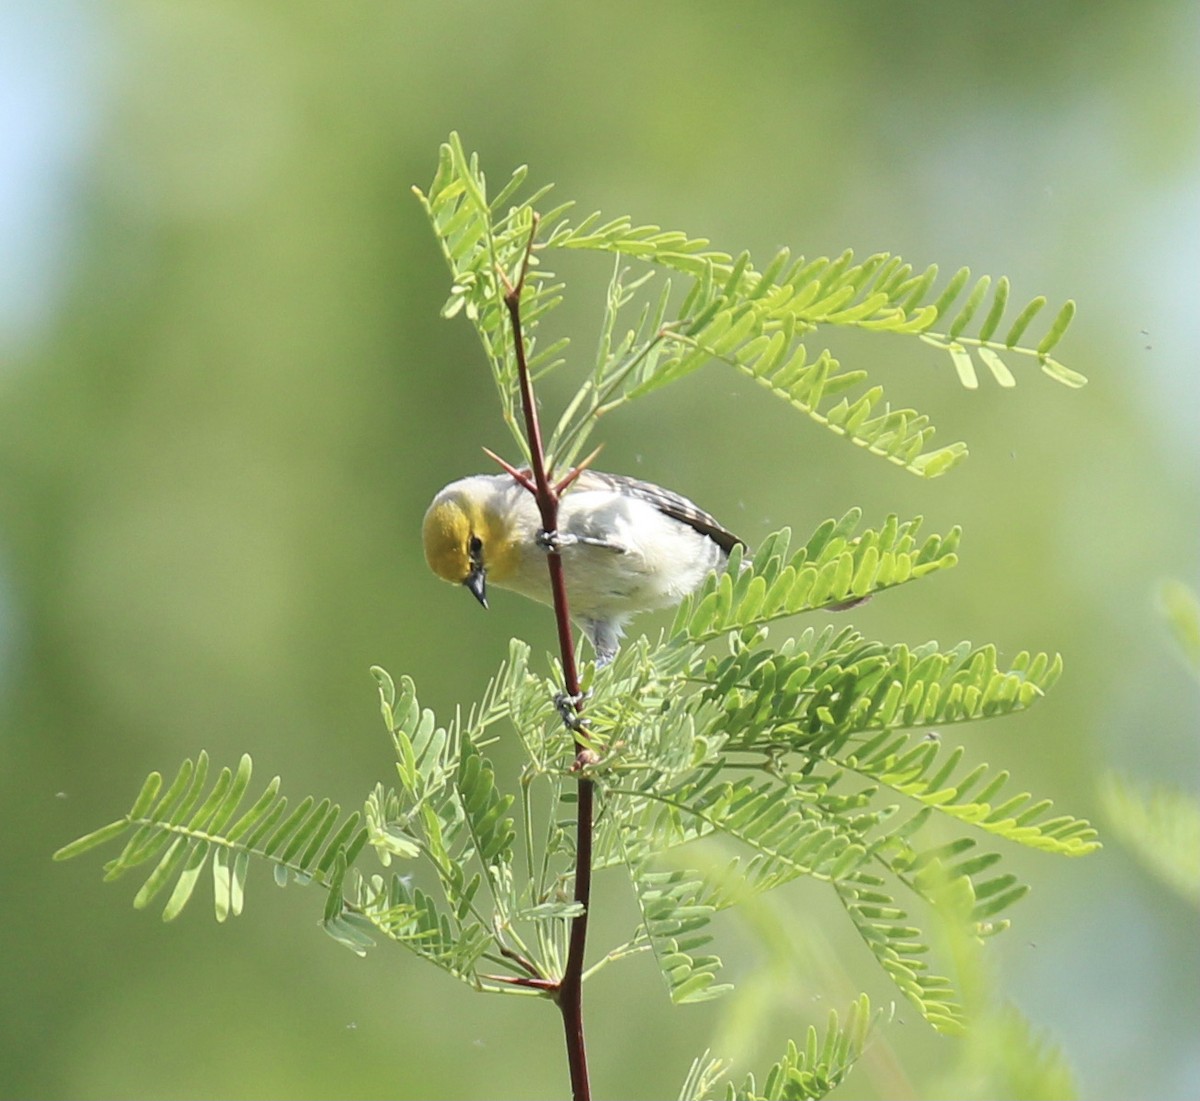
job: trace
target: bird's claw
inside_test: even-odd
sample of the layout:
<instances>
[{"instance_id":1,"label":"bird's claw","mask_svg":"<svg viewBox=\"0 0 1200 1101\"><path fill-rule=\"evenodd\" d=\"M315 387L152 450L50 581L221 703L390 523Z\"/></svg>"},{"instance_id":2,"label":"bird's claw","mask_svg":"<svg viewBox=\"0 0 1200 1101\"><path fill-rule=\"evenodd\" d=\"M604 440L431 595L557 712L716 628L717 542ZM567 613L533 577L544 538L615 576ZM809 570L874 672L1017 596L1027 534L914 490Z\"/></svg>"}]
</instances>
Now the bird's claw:
<instances>
[{"instance_id":1,"label":"bird's claw","mask_svg":"<svg viewBox=\"0 0 1200 1101\"><path fill-rule=\"evenodd\" d=\"M577 710L587 697L588 693L582 692L574 695L564 692L557 692L554 697L554 704L565 726L574 732L578 732L582 727L583 719Z\"/></svg>"},{"instance_id":2,"label":"bird's claw","mask_svg":"<svg viewBox=\"0 0 1200 1101\"><path fill-rule=\"evenodd\" d=\"M537 545L546 552L557 554L578 541L575 536L557 531L548 531L541 528L537 533L535 539Z\"/></svg>"}]
</instances>

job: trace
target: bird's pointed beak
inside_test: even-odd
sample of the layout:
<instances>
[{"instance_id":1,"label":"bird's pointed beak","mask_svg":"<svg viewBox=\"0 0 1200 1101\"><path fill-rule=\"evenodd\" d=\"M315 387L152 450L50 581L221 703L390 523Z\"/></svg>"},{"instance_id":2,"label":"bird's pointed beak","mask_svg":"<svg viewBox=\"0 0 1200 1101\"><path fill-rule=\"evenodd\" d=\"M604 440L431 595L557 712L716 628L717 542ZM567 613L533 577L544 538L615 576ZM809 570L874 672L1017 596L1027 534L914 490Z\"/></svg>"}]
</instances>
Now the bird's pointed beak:
<instances>
[{"instance_id":1,"label":"bird's pointed beak","mask_svg":"<svg viewBox=\"0 0 1200 1101\"><path fill-rule=\"evenodd\" d=\"M485 609L488 608L486 592L486 571L483 566L474 566L463 583Z\"/></svg>"}]
</instances>

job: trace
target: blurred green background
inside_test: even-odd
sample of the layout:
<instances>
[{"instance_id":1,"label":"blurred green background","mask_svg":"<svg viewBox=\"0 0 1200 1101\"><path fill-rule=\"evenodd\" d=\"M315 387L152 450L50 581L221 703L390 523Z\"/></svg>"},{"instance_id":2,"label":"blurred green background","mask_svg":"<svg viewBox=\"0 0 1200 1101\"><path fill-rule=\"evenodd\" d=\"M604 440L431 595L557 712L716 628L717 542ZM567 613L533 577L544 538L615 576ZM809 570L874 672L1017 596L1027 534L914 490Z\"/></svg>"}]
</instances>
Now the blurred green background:
<instances>
[{"instance_id":1,"label":"blurred green background","mask_svg":"<svg viewBox=\"0 0 1200 1101\"><path fill-rule=\"evenodd\" d=\"M457 128L497 182L520 162L581 206L704 235L729 251L897 251L911 262L1011 276L1016 297L1077 298L1080 313L1059 357L1092 380L1074 393L1023 367L1015 392L960 390L944 357L910 340L858 337L834 348L876 369L894 401L933 412L943 441L966 439L973 455L960 471L926 484L845 444L715 365L604 425L605 466L662 481L696 498L752 542L786 522L801 531L859 504L873 523L892 511L966 529L960 568L854 610L853 621L882 640L995 641L1008 657L1024 647L1063 651L1068 670L1053 696L1028 715L964 731L973 757L1010 764L1019 782L1106 827L1096 785L1108 768L1197 790L1197 690L1175 657L1153 602L1161 578L1197 583L1200 225L1195 4L427 3L326 4L315 0L83 3L6 0L0 7L0 895L0 1095L43 1098L561 1097L567 1089L556 1013L531 1001L478 997L396 948L357 960L319 932L320 897L253 872L246 916L221 928L199 903L172 926L130 908L133 885L102 886L98 859L51 865L53 848L123 812L144 776L205 748L223 765L249 750L261 781L280 771L289 795L325 794L352 808L392 767L368 666L414 675L424 702L443 711L477 695L515 633L549 650L553 623L541 608L500 594L489 615L425 571L417 531L428 497L446 481L485 466L481 444L509 452L481 355L466 322L438 320L448 277L409 186L429 184L440 140ZM1006 992L1066 1053L1087 1098L1200 1096L1200 955L1196 916L1110 840L1101 855L1078 861L1011 852L1035 889L992 950ZM895 996L822 891L800 884L779 929L808 959L772 989L743 928L730 923L722 948L732 977L758 996L672 1010L647 959L606 971L587 991L596 1095L673 1097L692 1057L707 1046L763 1069L785 1041L864 988L880 1003ZM953 1092L964 1051L903 1008L840 1096L925 1097ZM555 325L591 356L607 262L559 268L573 283ZM602 880L596 946L625 933L630 904Z\"/></svg>"}]
</instances>

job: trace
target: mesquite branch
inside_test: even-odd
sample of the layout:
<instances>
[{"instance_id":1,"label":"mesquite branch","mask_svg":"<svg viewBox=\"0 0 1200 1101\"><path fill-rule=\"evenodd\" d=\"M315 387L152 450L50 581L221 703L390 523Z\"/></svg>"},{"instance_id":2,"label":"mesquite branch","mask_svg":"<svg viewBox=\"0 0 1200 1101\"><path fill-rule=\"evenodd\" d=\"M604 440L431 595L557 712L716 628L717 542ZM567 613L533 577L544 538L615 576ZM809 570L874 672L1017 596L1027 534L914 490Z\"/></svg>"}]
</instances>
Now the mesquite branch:
<instances>
[{"instance_id":1,"label":"mesquite branch","mask_svg":"<svg viewBox=\"0 0 1200 1101\"><path fill-rule=\"evenodd\" d=\"M594 783L581 774L577 782L577 824L574 899L583 909L572 921L566 965L560 984L547 989L561 1010L574 1101L591 1101L582 1016L582 980L590 898L593 828ZM557 484L551 482L547 469L536 403L528 366L519 305L538 224L536 214L516 282L511 281L502 270L499 274L505 288L504 302L511 320L526 433L530 452L532 481L510 468L510 473L533 494L539 511L543 530L549 534L557 531L559 498L574 476L574 471ZM552 541L546 554L565 681L564 690L578 714L583 708L562 558ZM576 726L577 770L586 762L581 719Z\"/></svg>"}]
</instances>

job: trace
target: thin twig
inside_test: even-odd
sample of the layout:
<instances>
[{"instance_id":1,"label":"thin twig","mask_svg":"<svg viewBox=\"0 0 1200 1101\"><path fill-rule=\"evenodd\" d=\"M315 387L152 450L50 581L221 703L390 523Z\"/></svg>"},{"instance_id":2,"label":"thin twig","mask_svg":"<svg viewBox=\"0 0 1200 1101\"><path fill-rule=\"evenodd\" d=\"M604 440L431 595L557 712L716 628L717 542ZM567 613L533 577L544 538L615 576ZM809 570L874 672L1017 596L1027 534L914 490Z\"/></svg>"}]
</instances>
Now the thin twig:
<instances>
[{"instance_id":1,"label":"thin twig","mask_svg":"<svg viewBox=\"0 0 1200 1101\"><path fill-rule=\"evenodd\" d=\"M557 989L557 985L550 980L521 976L509 976L480 973L479 979L513 987L518 987L540 992L544 994L548 993L552 994Z\"/></svg>"},{"instance_id":2,"label":"thin twig","mask_svg":"<svg viewBox=\"0 0 1200 1101\"><path fill-rule=\"evenodd\" d=\"M582 981L591 887L594 798L594 782L581 775L577 782L576 866L574 880L574 899L582 909L571 922L567 960L560 983L546 987L562 1013L573 1101L591 1101L582 1015ZM533 494L545 533L557 532L560 487L550 483L535 398L528 366L519 303L539 222L535 214L518 276L514 284L502 269L498 272L505 289L504 302L511 320L520 391L531 462L532 487L524 473L509 469L513 477ZM577 714L582 710L583 702L577 667L562 558L552 543L546 556L560 647L565 693L573 702ZM577 769L587 762L589 752L582 731L582 720L576 729ZM518 985L537 985L538 980L509 980Z\"/></svg>"}]
</instances>

